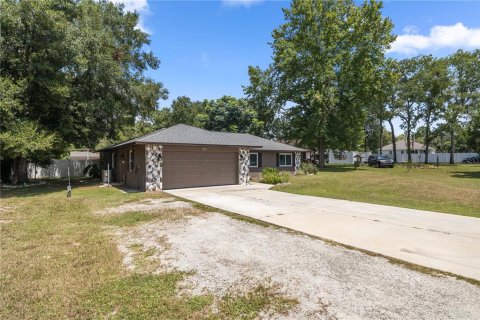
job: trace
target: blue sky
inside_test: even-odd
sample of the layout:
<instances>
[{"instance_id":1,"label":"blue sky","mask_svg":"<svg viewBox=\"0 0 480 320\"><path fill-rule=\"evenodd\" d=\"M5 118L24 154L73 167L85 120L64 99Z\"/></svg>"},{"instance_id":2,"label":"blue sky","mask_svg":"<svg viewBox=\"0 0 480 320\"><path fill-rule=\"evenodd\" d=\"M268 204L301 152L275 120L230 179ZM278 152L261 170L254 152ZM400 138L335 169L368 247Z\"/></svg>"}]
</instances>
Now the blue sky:
<instances>
[{"instance_id":1,"label":"blue sky","mask_svg":"<svg viewBox=\"0 0 480 320\"><path fill-rule=\"evenodd\" d=\"M242 85L248 85L247 69L249 65L267 66L271 61L271 49L268 43L271 39L271 31L283 22L283 14L280 8L289 6L289 1L266 1L244 0L220 1L186 1L112 0L118 2L124 2L127 9L135 9L140 11L142 22L140 27L151 34L151 44L150 48L161 61L160 69L148 72L149 76L163 83L170 93L168 100L159 102L161 107L168 106L173 99L182 94L194 99L217 98L223 95L243 96ZM389 55L399 59L421 53L443 56L462 48L467 49L480 48L480 0L474 1L384 1L383 15L390 18L394 24L394 33L399 35Z\"/></svg>"}]
</instances>

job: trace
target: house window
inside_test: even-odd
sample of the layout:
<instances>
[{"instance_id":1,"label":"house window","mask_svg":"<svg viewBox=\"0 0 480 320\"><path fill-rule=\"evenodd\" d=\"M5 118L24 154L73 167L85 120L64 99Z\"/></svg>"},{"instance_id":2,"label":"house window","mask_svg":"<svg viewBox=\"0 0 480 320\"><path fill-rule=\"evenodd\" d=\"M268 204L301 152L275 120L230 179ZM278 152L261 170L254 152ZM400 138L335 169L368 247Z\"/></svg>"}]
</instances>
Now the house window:
<instances>
[{"instance_id":1,"label":"house window","mask_svg":"<svg viewBox=\"0 0 480 320\"><path fill-rule=\"evenodd\" d=\"M258 167L258 153L250 153L250 167Z\"/></svg>"},{"instance_id":2,"label":"house window","mask_svg":"<svg viewBox=\"0 0 480 320\"><path fill-rule=\"evenodd\" d=\"M133 171L134 169L134 150L129 150L129 171Z\"/></svg>"},{"instance_id":3,"label":"house window","mask_svg":"<svg viewBox=\"0 0 480 320\"><path fill-rule=\"evenodd\" d=\"M401 154L404 154L404 151L402 149Z\"/></svg>"},{"instance_id":4,"label":"house window","mask_svg":"<svg viewBox=\"0 0 480 320\"><path fill-rule=\"evenodd\" d=\"M116 163L116 152L113 152L112 155L112 162L111 169L115 169Z\"/></svg>"},{"instance_id":5,"label":"house window","mask_svg":"<svg viewBox=\"0 0 480 320\"><path fill-rule=\"evenodd\" d=\"M389 154L392 154L392 151L389 151Z\"/></svg>"},{"instance_id":6,"label":"house window","mask_svg":"<svg viewBox=\"0 0 480 320\"><path fill-rule=\"evenodd\" d=\"M282 167L292 166L292 154L288 153L280 153L279 156L279 166Z\"/></svg>"}]
</instances>

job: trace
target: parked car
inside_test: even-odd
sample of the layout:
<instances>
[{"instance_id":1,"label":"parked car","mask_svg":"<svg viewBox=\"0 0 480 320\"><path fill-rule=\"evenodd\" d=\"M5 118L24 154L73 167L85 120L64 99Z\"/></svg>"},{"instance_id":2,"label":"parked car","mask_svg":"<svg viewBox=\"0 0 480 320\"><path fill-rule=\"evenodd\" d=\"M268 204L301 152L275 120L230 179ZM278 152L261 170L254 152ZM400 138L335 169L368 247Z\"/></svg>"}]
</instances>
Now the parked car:
<instances>
[{"instance_id":1,"label":"parked car","mask_svg":"<svg viewBox=\"0 0 480 320\"><path fill-rule=\"evenodd\" d=\"M383 155L371 155L370 157L369 155L368 162L369 166L376 166L380 168L381 167L388 167L393 168L394 166L394 162L389 156Z\"/></svg>"},{"instance_id":2,"label":"parked car","mask_svg":"<svg viewBox=\"0 0 480 320\"><path fill-rule=\"evenodd\" d=\"M473 156L471 157L466 158L461 162L466 163L479 163L480 161L480 156Z\"/></svg>"},{"instance_id":3,"label":"parked car","mask_svg":"<svg viewBox=\"0 0 480 320\"><path fill-rule=\"evenodd\" d=\"M369 155L367 161L368 165L371 166L375 165L377 160L378 155Z\"/></svg>"}]
</instances>

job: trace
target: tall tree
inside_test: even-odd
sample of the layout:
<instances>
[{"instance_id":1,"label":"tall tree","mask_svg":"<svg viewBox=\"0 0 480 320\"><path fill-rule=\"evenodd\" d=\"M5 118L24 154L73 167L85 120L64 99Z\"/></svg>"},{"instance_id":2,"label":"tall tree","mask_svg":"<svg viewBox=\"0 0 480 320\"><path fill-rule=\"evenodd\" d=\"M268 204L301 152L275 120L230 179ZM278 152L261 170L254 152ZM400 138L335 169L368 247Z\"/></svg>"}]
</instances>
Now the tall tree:
<instances>
[{"instance_id":1,"label":"tall tree","mask_svg":"<svg viewBox=\"0 0 480 320\"><path fill-rule=\"evenodd\" d=\"M450 134L450 164L454 164L454 154L456 147L456 132L462 127L462 119L465 119L469 113L475 112L480 100L480 50L478 49L472 52L468 52L460 50L455 53L448 58L449 64L448 70L451 84L450 89L450 98L447 103L443 117L446 122L446 126Z\"/></svg>"},{"instance_id":2,"label":"tall tree","mask_svg":"<svg viewBox=\"0 0 480 320\"><path fill-rule=\"evenodd\" d=\"M420 117L419 110L419 103L421 95L421 89L419 83L419 63L418 58L400 60L399 67L400 77L398 85L398 114L402 122L401 127L404 131L407 143L407 158L409 163L411 163L412 159L411 155L413 138L412 132L414 131Z\"/></svg>"},{"instance_id":3,"label":"tall tree","mask_svg":"<svg viewBox=\"0 0 480 320\"><path fill-rule=\"evenodd\" d=\"M185 96L181 96L173 100L171 107L171 124L173 125L181 123L194 126L200 126L200 120L198 116L199 114L204 112L204 107L201 101L193 101L189 98Z\"/></svg>"},{"instance_id":4,"label":"tall tree","mask_svg":"<svg viewBox=\"0 0 480 320\"><path fill-rule=\"evenodd\" d=\"M204 101L204 114L200 115L200 120L203 128L209 130L257 134L263 129L263 123L257 119L257 115L254 109L250 106L248 104L245 99L238 99L228 96L224 96L216 100Z\"/></svg>"},{"instance_id":5,"label":"tall tree","mask_svg":"<svg viewBox=\"0 0 480 320\"><path fill-rule=\"evenodd\" d=\"M264 70L258 67L249 66L248 71L250 83L248 86L244 86L243 90L246 96L247 103L256 111L258 120L263 122L264 126L261 132L261 135L267 138L278 137L281 133L281 120L278 114L284 109L279 99L278 87L275 84L275 78L273 75L273 70L270 66L268 69Z\"/></svg>"},{"instance_id":6,"label":"tall tree","mask_svg":"<svg viewBox=\"0 0 480 320\"><path fill-rule=\"evenodd\" d=\"M1 78L4 83L10 82L21 90L15 97L15 106L7 111L13 113L12 122L3 124L1 131L4 156L12 158L19 164L15 169L18 182L26 181L26 161L38 158L40 153L55 156L65 152L70 146L81 147L93 147L103 138L116 138L126 125L133 125L137 117L146 116L155 110L159 99L165 98L167 93L161 84L145 77L144 73L148 68L156 69L160 62L152 53L144 50L149 43L148 35L137 28L139 17L137 13L124 12L123 6L104 1L82 0L78 1L32 0L1 0L0 21L2 36L0 40ZM16 153L11 150L21 149L19 133L27 133L27 127L31 135L31 143L40 135L54 139L54 143L46 145L41 141L35 146L27 148L26 152Z\"/></svg>"},{"instance_id":7,"label":"tall tree","mask_svg":"<svg viewBox=\"0 0 480 320\"><path fill-rule=\"evenodd\" d=\"M444 59L436 59L432 55L427 56L423 56L419 58L419 83L421 91L420 104L420 116L425 125L424 139L423 139L425 146L425 164L428 164L429 160L429 150L432 139L431 134L431 126L438 120L444 105L448 99L447 89L449 88L449 79L447 73L447 61Z\"/></svg>"},{"instance_id":8,"label":"tall tree","mask_svg":"<svg viewBox=\"0 0 480 320\"><path fill-rule=\"evenodd\" d=\"M392 25L391 20L381 17L381 3L374 1L366 2L359 6L348 0L337 1L331 0L293 0L290 9L284 9L285 23L273 31L273 69L281 102L293 104L287 115L292 119L292 132L307 146L317 148L320 158L320 167L325 165L325 151L329 148L343 149L356 147L361 137L365 114L363 106L377 90L374 71L384 58L384 52L395 38L391 35Z\"/></svg>"},{"instance_id":9,"label":"tall tree","mask_svg":"<svg viewBox=\"0 0 480 320\"><path fill-rule=\"evenodd\" d=\"M384 137L384 121L388 121L390 123L390 127L392 134L390 139L393 144L393 148L396 153L396 148L392 120L396 115L397 95L396 97L397 84L399 79L398 68L398 63L394 60L389 58L382 63L376 71L378 75L376 78L378 91L371 101L367 108L368 113L375 118L379 123L375 126L378 139L375 139L378 144L374 149L378 149L380 154L382 153L382 148L385 142ZM396 154L394 154L394 161L396 161ZM372 127L371 123L368 127Z\"/></svg>"},{"instance_id":10,"label":"tall tree","mask_svg":"<svg viewBox=\"0 0 480 320\"><path fill-rule=\"evenodd\" d=\"M471 119L467 126L466 131L466 140L468 148L472 151L474 151L480 153L480 108L475 109L477 110L472 110L471 113Z\"/></svg>"},{"instance_id":11,"label":"tall tree","mask_svg":"<svg viewBox=\"0 0 480 320\"><path fill-rule=\"evenodd\" d=\"M390 128L393 157L394 162L397 162L396 143L395 129L393 123L393 119L398 116L399 110L398 88L399 89L398 83L401 75L400 72L399 63L395 60L391 59L387 59L385 63L385 71L384 76L382 80L382 85L384 96L385 107L386 111L385 115L386 119L389 124Z\"/></svg>"}]
</instances>

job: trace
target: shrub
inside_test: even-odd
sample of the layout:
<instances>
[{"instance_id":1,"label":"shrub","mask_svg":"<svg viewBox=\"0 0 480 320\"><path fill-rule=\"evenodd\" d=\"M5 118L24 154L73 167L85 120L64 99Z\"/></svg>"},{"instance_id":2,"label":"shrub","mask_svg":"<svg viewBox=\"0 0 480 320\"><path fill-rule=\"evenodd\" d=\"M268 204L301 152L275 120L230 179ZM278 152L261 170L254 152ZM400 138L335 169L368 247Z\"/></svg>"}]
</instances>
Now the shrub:
<instances>
[{"instance_id":1,"label":"shrub","mask_svg":"<svg viewBox=\"0 0 480 320\"><path fill-rule=\"evenodd\" d=\"M83 171L84 175L95 178L101 178L101 171L97 164L91 164L87 166L86 166Z\"/></svg>"},{"instance_id":2,"label":"shrub","mask_svg":"<svg viewBox=\"0 0 480 320\"><path fill-rule=\"evenodd\" d=\"M275 168L264 168L262 172L260 180L260 182L269 184L273 184L286 183L290 180L290 175L286 172L279 172L279 170Z\"/></svg>"},{"instance_id":3,"label":"shrub","mask_svg":"<svg viewBox=\"0 0 480 320\"><path fill-rule=\"evenodd\" d=\"M299 175L300 174L306 175L309 174L313 174L315 175L318 171L318 167L313 163L302 163L300 167Z\"/></svg>"}]
</instances>

